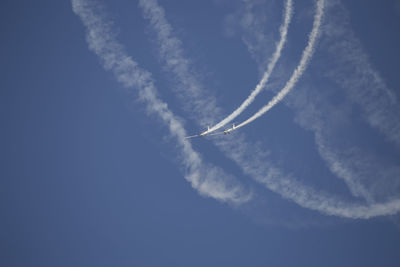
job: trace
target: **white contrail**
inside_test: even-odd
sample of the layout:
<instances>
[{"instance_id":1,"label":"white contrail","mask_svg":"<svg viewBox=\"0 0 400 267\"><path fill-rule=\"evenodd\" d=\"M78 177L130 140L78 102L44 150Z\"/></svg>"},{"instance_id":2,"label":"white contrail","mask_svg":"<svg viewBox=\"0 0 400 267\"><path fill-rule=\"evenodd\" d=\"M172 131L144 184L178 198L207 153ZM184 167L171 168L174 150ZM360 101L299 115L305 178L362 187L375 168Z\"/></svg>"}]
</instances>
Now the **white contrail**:
<instances>
[{"instance_id":1,"label":"white contrail","mask_svg":"<svg viewBox=\"0 0 400 267\"><path fill-rule=\"evenodd\" d=\"M344 89L344 92L353 102L358 104L364 113L363 117L367 122L371 126L378 129L387 139L393 142L400 148L400 112L398 96L388 86L385 82L382 76L371 63L369 56L367 55L352 29L348 12L340 1L336 0L329 0L333 10L331 17L328 13L328 18L325 25L326 29L324 45L327 51L331 54L333 61L327 66L321 66L327 76ZM340 67L333 69L329 67L333 64L340 66ZM348 75L351 71L352 75Z\"/></svg>"},{"instance_id":2,"label":"white contrail","mask_svg":"<svg viewBox=\"0 0 400 267\"><path fill-rule=\"evenodd\" d=\"M322 18L324 11L325 0L319 0L317 3L316 13L314 17L314 21L312 30L309 36L308 44L302 54L302 56L299 64L288 81L284 87L271 101L252 116L248 119L236 126L236 128L242 127L250 123L255 120L261 116L277 104L290 92L304 72L305 71L314 51L315 43L318 37Z\"/></svg>"},{"instance_id":3,"label":"white contrail","mask_svg":"<svg viewBox=\"0 0 400 267\"><path fill-rule=\"evenodd\" d=\"M182 101L184 108L192 110L196 114L201 114L199 124L203 125L208 125L215 120L214 116L216 111L218 113L215 102L217 100L206 95L201 85L195 77L194 77L192 69L187 59L185 58L184 53L181 47L181 41L173 35L171 25L166 21L164 9L159 6L156 0L140 0L138 5L143 9L144 17L148 19L157 36L158 45L160 56L169 71L174 74L185 89L186 90L181 90L178 96ZM193 99L190 104L183 100L188 98ZM199 120L199 116L197 115L195 119Z\"/></svg>"},{"instance_id":4,"label":"white contrail","mask_svg":"<svg viewBox=\"0 0 400 267\"><path fill-rule=\"evenodd\" d=\"M215 113L216 108L214 104L215 100L211 99L205 100L205 96L201 95L200 85L191 72L188 62L183 55L183 52L180 46L180 41L172 33L172 27L166 20L164 11L158 4L156 0L140 0L139 4L143 9L145 17L149 19L156 33L160 47L160 53L166 64L169 68L178 78L184 85L189 93L185 96L197 96L192 106L190 107L203 115L201 124L209 123L214 120L211 113ZM280 28L280 41L276 44L276 49L270 60L267 69L259 83L249 96L234 112L218 123L207 131L209 133L213 132L220 128L234 119L249 106L264 87L268 80L281 54L287 39L288 28L292 17L293 9L293 0L287 0L285 5L283 22Z\"/></svg>"},{"instance_id":5,"label":"white contrail","mask_svg":"<svg viewBox=\"0 0 400 267\"><path fill-rule=\"evenodd\" d=\"M400 173L400 165L394 160L372 152L373 143L362 148L363 144L352 145L345 139L337 139L336 135L349 132L354 136L358 126L353 127L351 119L355 117L349 111L359 104L360 118L376 128L384 137L398 145L400 144L400 109L394 92L387 87L384 80L368 59L368 55L363 51L360 40L356 38L351 26L349 13L340 1L330 0L324 18L324 35L319 45L321 53L320 58L330 58L329 62L317 59L311 67L318 70L318 75L323 76L328 81L322 91L311 83L302 85L286 104L295 110L296 121L303 127L314 132L316 146L321 157L325 162L330 171L345 182L352 195L364 199L369 203L385 200L389 196L394 197L398 195L400 184L397 178ZM338 104L332 104L331 95L342 95L344 99ZM375 130L370 128L371 133Z\"/></svg>"},{"instance_id":6,"label":"white contrail","mask_svg":"<svg viewBox=\"0 0 400 267\"><path fill-rule=\"evenodd\" d=\"M236 135L232 144L229 139L225 138L213 140L218 147L241 168L243 172L264 185L270 190L279 194L283 197L291 200L301 206L307 208L326 214L350 218L362 218L366 219L371 217L394 214L400 212L400 199L395 199L382 203L373 203L368 205L364 205L360 203L350 203L330 194L315 190L298 182L271 165L266 154L258 151L258 147L245 142L243 135ZM161 28L165 30L159 33L159 38L161 54L171 72L175 74L183 86L174 88L179 95L184 95L184 102L188 103L189 107L198 103L208 107L206 111L213 110L218 110L214 102L209 102L198 97L201 93L202 89L192 72L188 72L189 66L188 60L182 57L182 49L180 46L181 42L173 36L172 29L164 17L164 11L157 3L156 1L142 1L142 7L149 2L153 5L146 5L146 14L157 11L157 17L150 17L152 26L157 29ZM198 117L198 119L204 121L209 115L198 109L187 108L188 113Z\"/></svg>"},{"instance_id":7,"label":"white contrail","mask_svg":"<svg viewBox=\"0 0 400 267\"><path fill-rule=\"evenodd\" d=\"M292 0L287 0L285 7L284 19L283 23L280 28L280 41L276 44L276 49L269 62L267 69L262 78L255 88L244 102L235 110L229 115L218 123L212 127L210 127L210 133L219 129L225 125L230 122L243 112L255 99L257 95L261 92L265 85L268 81L271 74L277 62L281 55L282 49L283 49L287 39L288 28L291 21L293 10L292 12L293 7Z\"/></svg>"},{"instance_id":8,"label":"white contrail","mask_svg":"<svg viewBox=\"0 0 400 267\"><path fill-rule=\"evenodd\" d=\"M291 200L302 207L321 212L324 214L356 219L366 219L378 216L391 215L398 213L400 210L400 198L395 198L384 202L378 203L363 204L357 201L352 202L344 200L339 197L323 191L316 190L297 181L288 175L276 168L270 165L268 157L257 151L257 146L245 144L243 142L237 143L241 138L240 135L234 137L235 144L234 147L226 138L222 138L219 145L229 158L230 158L247 174L270 190L279 194L284 198Z\"/></svg>"},{"instance_id":9,"label":"white contrail","mask_svg":"<svg viewBox=\"0 0 400 267\"><path fill-rule=\"evenodd\" d=\"M194 151L190 143L184 138L187 134L180 120L168 109L167 104L161 101L157 95L157 91L150 73L140 68L136 62L126 54L123 46L116 40L110 23L105 19L101 7L89 0L72 0L72 5L74 13L78 15L87 29L86 37L90 50L97 54L102 61L104 68L113 72L118 81L126 88L134 88L138 90L140 98L147 106L149 112L158 116L161 120L168 128L171 136L175 138L177 143L177 148L180 149L180 157L185 174L185 178L191 183L192 187L199 191L201 195L209 196L222 201L236 203L241 203L249 200L251 195L244 190L232 177L225 174L221 169L204 164L199 154Z\"/></svg>"}]
</instances>

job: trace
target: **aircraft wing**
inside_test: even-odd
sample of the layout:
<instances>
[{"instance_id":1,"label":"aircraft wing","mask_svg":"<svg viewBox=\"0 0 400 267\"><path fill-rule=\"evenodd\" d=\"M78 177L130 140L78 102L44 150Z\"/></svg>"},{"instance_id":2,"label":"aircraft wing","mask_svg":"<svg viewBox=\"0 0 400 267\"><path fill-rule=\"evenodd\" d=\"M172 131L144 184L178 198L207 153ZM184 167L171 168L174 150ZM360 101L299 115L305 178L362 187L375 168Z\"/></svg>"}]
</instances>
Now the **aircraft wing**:
<instances>
[{"instance_id":1,"label":"aircraft wing","mask_svg":"<svg viewBox=\"0 0 400 267\"><path fill-rule=\"evenodd\" d=\"M188 139L200 136L198 135L191 135L193 136L188 136L184 138L186 139Z\"/></svg>"}]
</instances>

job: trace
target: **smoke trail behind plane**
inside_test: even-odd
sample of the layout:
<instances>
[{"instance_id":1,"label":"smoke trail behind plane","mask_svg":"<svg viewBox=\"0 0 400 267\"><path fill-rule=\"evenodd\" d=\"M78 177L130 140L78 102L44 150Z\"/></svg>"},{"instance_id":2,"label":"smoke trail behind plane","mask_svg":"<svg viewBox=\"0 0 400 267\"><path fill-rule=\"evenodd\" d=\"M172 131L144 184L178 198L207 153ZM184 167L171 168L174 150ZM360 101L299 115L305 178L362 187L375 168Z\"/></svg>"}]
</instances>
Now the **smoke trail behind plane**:
<instances>
[{"instance_id":1,"label":"smoke trail behind plane","mask_svg":"<svg viewBox=\"0 0 400 267\"><path fill-rule=\"evenodd\" d=\"M208 132L210 133L219 129L225 125L230 122L243 112L255 99L257 95L261 92L265 85L268 81L271 74L277 62L281 55L282 50L286 42L289 25L290 24L293 12L293 5L292 0L287 0L285 6L284 19L283 23L280 28L280 41L276 44L276 49L269 62L267 69L262 78L255 88L244 102L235 110L229 115L214 126L210 128Z\"/></svg>"},{"instance_id":2,"label":"smoke trail behind plane","mask_svg":"<svg viewBox=\"0 0 400 267\"><path fill-rule=\"evenodd\" d=\"M198 154L194 152L189 142L184 141L185 131L180 122L157 96L155 87L151 79L151 74L140 69L134 61L124 53L122 46L114 40L110 27L97 17L93 10L81 1L73 0L74 11L79 15L88 29L88 42L90 47L103 61L104 67L114 72L118 80L127 87L134 87L138 89L143 100L153 112L161 118L163 123L169 127L171 135L176 138L177 146L181 149L185 167L189 169L188 181L203 194L207 194L215 198L223 200L237 199L237 197L244 197L238 187L228 188L224 185L224 178L219 176L219 172L214 173L215 179L202 179L204 174L213 173L215 169L204 169ZM393 199L384 203L374 203L366 205L344 201L337 197L320 192L303 185L290 177L285 175L269 163L267 158L263 157L264 153L259 154L257 148L247 145L241 140L235 139L235 146L231 143L219 144L219 148L224 148L227 155L233 159L244 172L273 191L303 207L319 211L326 214L352 218L370 218L376 216L394 214L400 211L400 199ZM175 67L180 68L181 62L177 62ZM187 102L193 101L190 97ZM203 101L196 98L194 101ZM197 111L190 110L191 114ZM226 138L220 140L227 142ZM192 98L197 96L190 94Z\"/></svg>"},{"instance_id":3,"label":"smoke trail behind plane","mask_svg":"<svg viewBox=\"0 0 400 267\"><path fill-rule=\"evenodd\" d=\"M235 127L237 129L242 127L252 122L263 115L282 100L293 88L305 71L312 56L314 51L316 41L318 37L324 10L325 0L319 0L317 3L316 13L314 19L313 27L309 37L308 43L303 53L299 64L294 71L292 75L284 87L271 101L252 116L246 120Z\"/></svg>"},{"instance_id":4,"label":"smoke trail behind plane","mask_svg":"<svg viewBox=\"0 0 400 267\"><path fill-rule=\"evenodd\" d=\"M140 68L136 62L130 57L126 53L123 46L118 42L113 34L113 30L110 23L105 19L101 7L93 1L87 0L72 0L72 5L74 13L78 15L86 27L87 31L86 37L89 47L102 61L104 68L113 72L116 78L124 87L132 89L137 89L141 100L146 104L149 113L158 116L162 122L168 129L171 136L175 139L182 167L185 171L185 179L201 194L205 196L212 197L221 201L235 203L240 203L248 201L251 197L251 193L247 192L232 176L228 175L221 169L204 163L201 157L192 147L190 143L185 138L186 132L180 120L174 115L165 102L160 99L157 94L157 89L150 73Z\"/></svg>"}]
</instances>

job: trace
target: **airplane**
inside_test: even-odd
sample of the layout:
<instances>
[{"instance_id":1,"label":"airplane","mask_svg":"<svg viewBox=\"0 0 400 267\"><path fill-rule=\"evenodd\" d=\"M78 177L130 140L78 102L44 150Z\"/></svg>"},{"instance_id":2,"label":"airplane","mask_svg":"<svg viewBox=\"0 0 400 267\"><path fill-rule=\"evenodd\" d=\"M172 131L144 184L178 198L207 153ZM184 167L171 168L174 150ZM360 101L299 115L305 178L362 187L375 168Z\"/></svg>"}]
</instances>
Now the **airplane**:
<instances>
[{"instance_id":1,"label":"airplane","mask_svg":"<svg viewBox=\"0 0 400 267\"><path fill-rule=\"evenodd\" d=\"M225 134L229 134L230 133L237 128L234 123L233 125L232 123L232 127L227 129L222 132Z\"/></svg>"},{"instance_id":2,"label":"airplane","mask_svg":"<svg viewBox=\"0 0 400 267\"><path fill-rule=\"evenodd\" d=\"M210 130L210 127L208 126L206 131L205 131L201 133L196 135L190 136L185 137L185 139L188 139L196 137L202 137L208 134L209 134Z\"/></svg>"},{"instance_id":3,"label":"airplane","mask_svg":"<svg viewBox=\"0 0 400 267\"><path fill-rule=\"evenodd\" d=\"M208 134L210 130L210 127L208 126L206 131L203 132L198 135L200 136L204 136Z\"/></svg>"}]
</instances>

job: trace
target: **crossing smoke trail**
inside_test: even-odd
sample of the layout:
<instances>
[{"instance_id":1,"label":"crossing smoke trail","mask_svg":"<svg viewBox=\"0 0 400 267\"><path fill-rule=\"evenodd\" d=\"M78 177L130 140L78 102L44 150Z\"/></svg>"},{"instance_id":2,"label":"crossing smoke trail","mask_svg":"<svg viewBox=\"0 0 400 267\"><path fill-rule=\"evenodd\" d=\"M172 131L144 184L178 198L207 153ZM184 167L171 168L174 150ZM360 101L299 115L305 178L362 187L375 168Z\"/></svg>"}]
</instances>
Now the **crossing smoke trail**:
<instances>
[{"instance_id":1,"label":"crossing smoke trail","mask_svg":"<svg viewBox=\"0 0 400 267\"><path fill-rule=\"evenodd\" d=\"M255 99L257 95L261 92L265 85L268 81L271 74L280 56L287 39L288 28L291 21L293 10L292 12L293 6L292 0L287 0L285 6L284 19L283 23L280 28L280 41L277 43L275 52L274 53L261 80L245 101L235 110L229 115L214 126L209 128L208 132L210 133L219 129L225 125L230 122L243 112Z\"/></svg>"},{"instance_id":2,"label":"crossing smoke trail","mask_svg":"<svg viewBox=\"0 0 400 267\"><path fill-rule=\"evenodd\" d=\"M168 108L166 103L162 102L157 95L157 91L150 73L140 68L137 63L130 58L125 52L123 46L119 44L114 37L112 29L109 22L105 20L101 8L92 1L88 0L72 0L72 5L74 13L78 15L87 29L87 33L86 37L90 50L97 54L102 61L104 68L113 72L119 82L126 88L136 88L139 92L139 97L147 106L149 112L158 116L161 120L168 128L171 136L175 138L177 147L180 151L180 157L183 169L186 171L185 177L200 194L214 198L224 202L239 203L246 202L251 198L251 194L245 191L232 177L225 174L221 169L204 164L199 154L193 150L191 144L184 139L186 132L181 123Z\"/></svg>"},{"instance_id":3,"label":"crossing smoke trail","mask_svg":"<svg viewBox=\"0 0 400 267\"><path fill-rule=\"evenodd\" d=\"M263 115L282 100L293 88L306 69L309 62L312 56L314 51L315 43L318 37L321 24L322 17L324 12L324 0L317 1L317 7L312 30L309 36L308 44L302 54L302 57L299 64L294 71L292 75L284 87L271 101L252 116L246 120L235 127L237 129L242 127L252 122Z\"/></svg>"},{"instance_id":4,"label":"crossing smoke trail","mask_svg":"<svg viewBox=\"0 0 400 267\"><path fill-rule=\"evenodd\" d=\"M388 152L386 157L373 150L374 143L365 144L349 142L350 137L358 134L362 136L371 132L378 131L386 141L400 144L399 107L395 93L387 87L386 83L370 61L360 42L356 37L352 29L348 11L339 0L330 0L324 16L324 32L319 47L319 57L314 59L311 67L318 70L318 76L323 76L326 81L322 89L310 83L304 83L290 98L285 104L295 110L296 117L295 121L304 128L314 132L316 146L321 157L325 162L332 173L345 182L353 196L365 199L368 203L387 200L389 195L391 199L399 193L399 181L400 167L395 158L391 158ZM358 132L357 127L352 125L352 120L356 117L349 111L358 106L361 115L360 119L372 127L366 132ZM345 98L339 103L332 102L331 96L341 94ZM349 137L341 141L337 136L345 134Z\"/></svg>"},{"instance_id":5,"label":"crossing smoke trail","mask_svg":"<svg viewBox=\"0 0 400 267\"><path fill-rule=\"evenodd\" d=\"M330 0L329 4L332 6L332 13L335 16L329 16L325 25L326 29L324 44L325 50L330 51L332 58L332 64L321 65L323 72L342 88L346 88L345 93L347 97L359 105L363 111L365 119L370 126L379 130L389 141L393 142L400 148L400 112L398 96L390 88L384 80L382 75L374 67L355 34L352 30L348 12L343 4L338 0ZM333 69L332 66L337 64L341 67ZM352 75L348 75L351 71Z\"/></svg>"},{"instance_id":6,"label":"crossing smoke trail","mask_svg":"<svg viewBox=\"0 0 400 267\"><path fill-rule=\"evenodd\" d=\"M164 10L159 6L155 0L140 0L139 4L143 9L145 17L149 19L156 33L160 47L160 53L166 64L169 68L185 86L190 94L196 96L196 99L206 99L201 95L199 87L201 87L191 73L187 60L183 57L183 52L180 46L180 40L173 36L171 27L167 22L165 18ZM264 87L268 80L280 56L286 42L288 29L291 19L293 11L293 0L287 0L284 9L284 18L283 23L280 28L280 41L276 44L276 49L260 82L245 101L234 112L217 124L209 129L207 132L210 133L215 131L231 121L241 113L253 102L255 98ZM204 101L195 100L191 108L197 109L199 113L202 113L202 124L208 123L213 120L210 113L216 113L215 105L213 100L208 99ZM204 111L208 113L207 115Z\"/></svg>"},{"instance_id":7,"label":"crossing smoke trail","mask_svg":"<svg viewBox=\"0 0 400 267\"><path fill-rule=\"evenodd\" d=\"M267 155L259 151L258 146L246 143L243 135L236 135L233 141L226 138L212 140L221 151L222 151L239 166L246 175L248 175L261 184L265 185L270 190L279 194L284 198L291 200L302 207L317 211L325 214L355 219L360 218L366 219L377 216L395 214L400 211L400 199L392 199L383 203L373 203L366 205L359 203L352 203L342 200L338 197L322 191L317 191L310 187L303 185L271 164ZM145 16L150 19L151 24L158 33L161 53L162 58L171 72L176 75L182 86L174 88L179 95L184 95L183 101L191 106L202 104L203 108L199 110L188 107L188 114L202 121L212 118L209 114L204 114L204 110L209 111L215 111L211 114L217 117L218 109L213 102L208 101L208 98L201 98L201 86L194 76L192 72L188 72L189 66L188 60L182 56L182 51L180 40L174 37L172 29L164 17L164 10L158 5L156 0L150 0L146 1L141 1L141 5L145 12ZM320 9L322 18L323 4L323 0L318 0L318 6ZM153 3L150 5L144 5L149 2ZM155 14L158 16L152 16L148 14Z\"/></svg>"}]
</instances>

